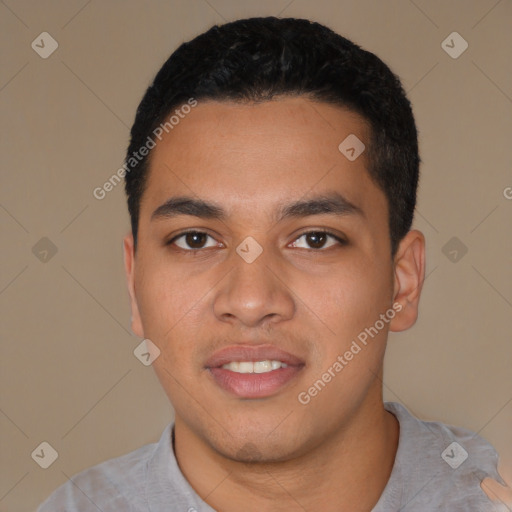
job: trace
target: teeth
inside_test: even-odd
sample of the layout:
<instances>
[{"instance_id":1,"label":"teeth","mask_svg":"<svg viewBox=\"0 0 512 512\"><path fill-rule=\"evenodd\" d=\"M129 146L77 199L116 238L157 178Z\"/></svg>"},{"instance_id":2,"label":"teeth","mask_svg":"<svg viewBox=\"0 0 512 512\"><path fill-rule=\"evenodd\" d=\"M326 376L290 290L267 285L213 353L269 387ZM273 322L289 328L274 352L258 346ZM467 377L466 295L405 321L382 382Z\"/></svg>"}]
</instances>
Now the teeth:
<instances>
[{"instance_id":1,"label":"teeth","mask_svg":"<svg viewBox=\"0 0 512 512\"><path fill-rule=\"evenodd\" d=\"M264 373L268 372L272 370L272 362L268 360L264 360L266 361L253 362L253 372L256 373Z\"/></svg>"},{"instance_id":2,"label":"teeth","mask_svg":"<svg viewBox=\"0 0 512 512\"><path fill-rule=\"evenodd\" d=\"M254 364L251 362L239 362L238 365L238 372L241 373L252 373L253 371Z\"/></svg>"},{"instance_id":3,"label":"teeth","mask_svg":"<svg viewBox=\"0 0 512 512\"><path fill-rule=\"evenodd\" d=\"M286 364L276 360L262 360L264 361L252 362L231 362L223 365L222 368L238 373L266 373L281 368L285 368L288 366Z\"/></svg>"}]
</instances>

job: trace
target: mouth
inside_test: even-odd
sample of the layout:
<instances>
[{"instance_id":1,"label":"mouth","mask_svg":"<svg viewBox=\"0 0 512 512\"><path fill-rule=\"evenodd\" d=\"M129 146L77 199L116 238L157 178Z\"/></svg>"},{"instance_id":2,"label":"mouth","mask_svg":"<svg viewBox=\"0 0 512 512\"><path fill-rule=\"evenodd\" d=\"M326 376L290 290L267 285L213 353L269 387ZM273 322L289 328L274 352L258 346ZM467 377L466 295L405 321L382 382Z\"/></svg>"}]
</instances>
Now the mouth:
<instances>
[{"instance_id":1,"label":"mouth","mask_svg":"<svg viewBox=\"0 0 512 512\"><path fill-rule=\"evenodd\" d=\"M236 373L248 374L255 373L259 374L266 373L283 368L289 367L288 365L278 360L266 360L262 361L232 361L221 366L224 369L226 369Z\"/></svg>"},{"instance_id":2,"label":"mouth","mask_svg":"<svg viewBox=\"0 0 512 512\"><path fill-rule=\"evenodd\" d=\"M279 392L296 377L305 365L304 361L296 356L270 345L238 345L228 347L217 352L206 362L205 367L209 372L215 384L232 396L248 399L264 398L272 396Z\"/></svg>"}]
</instances>

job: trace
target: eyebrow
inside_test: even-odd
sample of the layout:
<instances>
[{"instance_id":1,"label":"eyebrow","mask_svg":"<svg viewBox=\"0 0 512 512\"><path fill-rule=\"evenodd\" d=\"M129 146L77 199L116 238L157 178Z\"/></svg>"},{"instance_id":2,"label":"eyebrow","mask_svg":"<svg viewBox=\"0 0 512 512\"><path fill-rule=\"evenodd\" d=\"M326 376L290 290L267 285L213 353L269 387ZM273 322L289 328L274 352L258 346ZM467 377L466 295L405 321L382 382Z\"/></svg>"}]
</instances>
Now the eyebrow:
<instances>
[{"instance_id":1,"label":"eyebrow","mask_svg":"<svg viewBox=\"0 0 512 512\"><path fill-rule=\"evenodd\" d=\"M351 202L338 192L332 192L304 200L300 200L280 206L274 219L277 223L290 218L299 218L313 215L326 214L339 216L354 215L365 217L363 210ZM187 215L205 219L219 220L223 221L227 219L228 215L222 207L215 203L187 196L181 196L170 198L153 212L151 219L167 219L182 215Z\"/></svg>"}]
</instances>

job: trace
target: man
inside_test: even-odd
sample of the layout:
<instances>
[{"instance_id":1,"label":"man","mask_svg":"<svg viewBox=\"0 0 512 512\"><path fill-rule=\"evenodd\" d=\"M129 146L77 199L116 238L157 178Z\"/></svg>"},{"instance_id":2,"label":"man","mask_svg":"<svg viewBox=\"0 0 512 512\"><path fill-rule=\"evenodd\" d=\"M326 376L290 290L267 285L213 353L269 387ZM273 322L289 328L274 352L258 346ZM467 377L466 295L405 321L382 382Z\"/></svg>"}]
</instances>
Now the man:
<instances>
[{"instance_id":1,"label":"man","mask_svg":"<svg viewBox=\"0 0 512 512\"><path fill-rule=\"evenodd\" d=\"M481 484L486 477L505 485L497 471L497 453L484 439L464 429L416 419L399 403L382 403L383 362L388 332L406 330L416 322L425 266L425 237L411 227L415 205L419 163L417 133L411 108L398 79L381 60L323 26L306 20L268 18L243 20L215 27L177 49L158 73L138 108L124 167L132 232L123 241L132 312L132 330L146 341L157 374L175 410L175 423L167 427L159 442L86 470L56 491L40 511L277 511L454 511L507 510L504 504L488 497Z\"/></svg>"}]
</instances>

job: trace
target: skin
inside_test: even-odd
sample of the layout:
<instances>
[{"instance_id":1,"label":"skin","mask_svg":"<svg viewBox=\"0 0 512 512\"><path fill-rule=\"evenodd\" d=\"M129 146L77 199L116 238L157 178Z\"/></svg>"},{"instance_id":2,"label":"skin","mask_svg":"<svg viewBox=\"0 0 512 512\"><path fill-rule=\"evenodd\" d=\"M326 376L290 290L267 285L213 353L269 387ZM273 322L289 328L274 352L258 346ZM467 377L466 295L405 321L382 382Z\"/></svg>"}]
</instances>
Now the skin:
<instances>
[{"instance_id":1,"label":"skin","mask_svg":"<svg viewBox=\"0 0 512 512\"><path fill-rule=\"evenodd\" d=\"M283 97L262 103L200 102L152 151L148 183L141 202L137 251L130 233L124 240L125 262L132 309L132 328L135 334L151 340L162 352L152 365L175 410L175 453L181 470L196 492L217 511L369 511L377 502L391 474L400 430L396 418L384 409L382 397L382 369L388 331L402 331L415 324L424 273L424 236L414 229L402 239L396 255L391 258L387 198L368 175L365 152L351 163L337 147L351 133L368 145L368 127L361 117L345 109L300 97ZM240 399L219 388L204 365L207 359L220 348L240 343L251 345L270 343L305 360L303 369L275 395L260 399ZM402 309L306 406L297 401L298 393L306 391L350 346L359 333L376 322L396 302ZM280 204L337 191L360 209L362 214L318 214L276 221L274 217ZM188 215L152 219L152 212L171 197L185 195L210 201L226 210L226 220L206 219ZM264 250L256 260L248 264L235 250L250 235ZM183 237L170 246L165 242L189 228L209 234L192 249ZM348 242L342 245L329 236L317 247L304 233L325 228Z\"/></svg>"}]
</instances>

